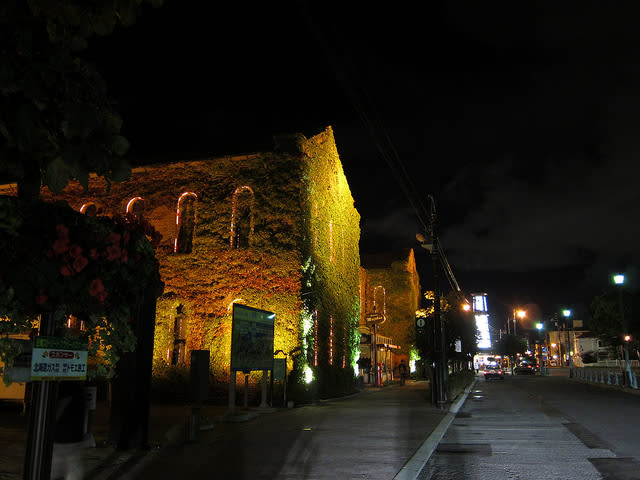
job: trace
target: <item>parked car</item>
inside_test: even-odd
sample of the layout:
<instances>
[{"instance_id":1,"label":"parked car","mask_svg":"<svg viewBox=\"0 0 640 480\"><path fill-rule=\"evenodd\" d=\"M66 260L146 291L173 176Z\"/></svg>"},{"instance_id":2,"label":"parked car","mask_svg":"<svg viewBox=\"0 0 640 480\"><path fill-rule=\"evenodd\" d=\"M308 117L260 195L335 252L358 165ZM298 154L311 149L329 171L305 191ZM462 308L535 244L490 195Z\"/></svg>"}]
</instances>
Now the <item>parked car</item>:
<instances>
[{"instance_id":1,"label":"parked car","mask_svg":"<svg viewBox=\"0 0 640 480\"><path fill-rule=\"evenodd\" d=\"M514 375L534 375L536 370L535 366L530 363L524 362L515 367L514 370Z\"/></svg>"},{"instance_id":2,"label":"parked car","mask_svg":"<svg viewBox=\"0 0 640 480\"><path fill-rule=\"evenodd\" d=\"M499 379L504 380L504 373L502 369L500 367L496 366L486 366L484 370L484 376L485 380L494 379Z\"/></svg>"}]
</instances>

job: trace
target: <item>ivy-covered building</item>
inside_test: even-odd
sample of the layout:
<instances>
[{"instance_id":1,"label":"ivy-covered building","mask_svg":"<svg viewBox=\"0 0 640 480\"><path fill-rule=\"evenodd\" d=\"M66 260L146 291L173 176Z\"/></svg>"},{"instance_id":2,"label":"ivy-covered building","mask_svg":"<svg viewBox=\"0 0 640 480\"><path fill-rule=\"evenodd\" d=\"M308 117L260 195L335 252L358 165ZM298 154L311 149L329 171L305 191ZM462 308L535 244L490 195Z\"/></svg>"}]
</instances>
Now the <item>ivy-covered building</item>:
<instances>
[{"instance_id":1,"label":"ivy-covered building","mask_svg":"<svg viewBox=\"0 0 640 480\"><path fill-rule=\"evenodd\" d=\"M367 321L367 315L371 313L381 313L384 317L384 322L377 327L378 343L378 362L382 357L389 364L384 366L388 378L391 379L391 372L403 358L407 364L412 348L415 344L415 313L420 303L421 288L413 248L399 252L363 256L361 260L361 304L360 331L369 334L373 331ZM361 356L371 356L371 345L361 345ZM367 340L372 338L365 334ZM383 342L380 338L388 340Z\"/></svg>"},{"instance_id":2,"label":"ivy-covered building","mask_svg":"<svg viewBox=\"0 0 640 480\"><path fill-rule=\"evenodd\" d=\"M234 302L276 313L274 350L282 350L296 359L296 373L300 379L316 377L320 392L333 390L351 381L359 342L358 326L360 318L359 283L359 218L339 157L332 129L328 128L310 139L299 134L276 138L276 148L271 152L193 160L184 160L135 168L129 181L108 185L102 178L90 177L88 192L77 183L68 185L62 193L55 196L46 189L41 193L44 200L66 200L72 207L90 215L127 213L145 218L162 236L157 255L165 287L157 305L154 351L154 366L185 364L191 350L210 350L210 370L216 378L225 382L229 375L232 307Z\"/></svg>"}]
</instances>

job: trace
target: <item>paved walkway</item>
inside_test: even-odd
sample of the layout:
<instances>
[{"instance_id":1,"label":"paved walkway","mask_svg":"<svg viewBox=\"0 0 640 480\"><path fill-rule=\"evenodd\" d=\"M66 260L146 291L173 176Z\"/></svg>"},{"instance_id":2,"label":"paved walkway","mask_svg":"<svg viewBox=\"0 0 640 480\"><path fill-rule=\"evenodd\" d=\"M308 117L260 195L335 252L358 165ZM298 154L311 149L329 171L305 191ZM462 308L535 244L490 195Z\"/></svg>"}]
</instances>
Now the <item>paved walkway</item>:
<instances>
[{"instance_id":1,"label":"paved walkway","mask_svg":"<svg viewBox=\"0 0 640 480\"><path fill-rule=\"evenodd\" d=\"M194 441L186 441L185 425L191 411L189 406L151 405L149 440L152 448L144 451L118 451L106 444L108 429L108 411L106 404L99 404L91 419L92 431L96 441L95 448L73 448L63 454L69 461L55 464L58 478L69 472L67 479L118 480L141 478L168 479L196 477L270 479L328 478L382 480L415 478L437 444L424 445L434 431L440 438L446 429L449 415L428 402L428 382L410 382L405 385L365 390L353 396L290 409L239 409L235 422L226 417L227 406L205 406L202 414L210 420L209 429L198 432ZM10 412L3 408L0 432L0 480L21 478L26 433L26 418L19 416L17 408Z\"/></svg>"}]
</instances>

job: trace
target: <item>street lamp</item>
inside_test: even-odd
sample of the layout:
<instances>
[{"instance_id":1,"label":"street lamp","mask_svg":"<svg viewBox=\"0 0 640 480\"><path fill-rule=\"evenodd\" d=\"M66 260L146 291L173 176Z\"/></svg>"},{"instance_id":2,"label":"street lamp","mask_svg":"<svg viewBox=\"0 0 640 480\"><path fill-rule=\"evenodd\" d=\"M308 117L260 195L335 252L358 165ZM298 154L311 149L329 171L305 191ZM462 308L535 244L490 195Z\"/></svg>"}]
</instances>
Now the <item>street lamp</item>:
<instances>
[{"instance_id":1,"label":"street lamp","mask_svg":"<svg viewBox=\"0 0 640 480\"><path fill-rule=\"evenodd\" d=\"M544 364L544 354L543 350L544 346L544 341L543 343L542 339L539 348L539 359L540 371L541 375L545 375ZM538 331L538 336L540 340L540 334L544 327L543 323L539 322L538 321L535 325L535 326Z\"/></svg>"},{"instance_id":2,"label":"street lamp","mask_svg":"<svg viewBox=\"0 0 640 480\"><path fill-rule=\"evenodd\" d=\"M570 369L569 374L569 378L573 378L574 374L573 369L573 354L574 352L573 345L571 345L570 338L569 326L568 322L573 312L569 309L563 309L562 314L565 318L565 324L567 327L567 349L569 353L569 365Z\"/></svg>"},{"instance_id":3,"label":"street lamp","mask_svg":"<svg viewBox=\"0 0 640 480\"><path fill-rule=\"evenodd\" d=\"M522 320L526 317L526 311L521 309L517 309L519 310L514 310L513 314L514 332L514 336L516 333L516 316Z\"/></svg>"},{"instance_id":4,"label":"street lamp","mask_svg":"<svg viewBox=\"0 0 640 480\"><path fill-rule=\"evenodd\" d=\"M621 320L621 324L624 331L628 332L624 313L623 294L623 286L625 282L625 276L622 274L615 274L613 278L614 283L620 287L618 288L619 294L619 305ZM633 380L630 366L629 353L629 342L632 338L625 332L624 343L625 368L628 381L627 385L632 386Z\"/></svg>"}]
</instances>

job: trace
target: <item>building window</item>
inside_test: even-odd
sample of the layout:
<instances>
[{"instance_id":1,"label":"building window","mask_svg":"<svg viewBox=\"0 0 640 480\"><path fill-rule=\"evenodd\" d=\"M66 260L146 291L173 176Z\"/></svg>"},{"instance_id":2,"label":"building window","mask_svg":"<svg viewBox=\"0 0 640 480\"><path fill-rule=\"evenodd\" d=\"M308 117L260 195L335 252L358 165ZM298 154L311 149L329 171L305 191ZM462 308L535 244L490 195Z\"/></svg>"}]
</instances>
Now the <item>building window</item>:
<instances>
[{"instance_id":1,"label":"building window","mask_svg":"<svg viewBox=\"0 0 640 480\"><path fill-rule=\"evenodd\" d=\"M96 217L97 215L97 207L95 203L91 202L85 204L80 208L80 212L90 217Z\"/></svg>"},{"instance_id":2,"label":"building window","mask_svg":"<svg viewBox=\"0 0 640 480\"><path fill-rule=\"evenodd\" d=\"M373 295L373 312L377 313L381 313L385 316L386 310L386 293L385 288L381 285L379 285L374 288Z\"/></svg>"},{"instance_id":3,"label":"building window","mask_svg":"<svg viewBox=\"0 0 640 480\"><path fill-rule=\"evenodd\" d=\"M252 236L254 228L253 207L254 207L254 192L249 186L241 186L234 191L232 199L232 207L231 230L230 242L232 248L248 248L251 244Z\"/></svg>"},{"instance_id":4,"label":"building window","mask_svg":"<svg viewBox=\"0 0 640 480\"><path fill-rule=\"evenodd\" d=\"M180 197L178 201L176 216L177 234L174 246L174 253L192 253L194 230L195 226L197 195L192 192L185 192Z\"/></svg>"},{"instance_id":5,"label":"building window","mask_svg":"<svg viewBox=\"0 0 640 480\"><path fill-rule=\"evenodd\" d=\"M313 365L317 367L318 365L318 349L319 351L318 344L318 314L317 309L314 313L314 344L313 361Z\"/></svg>"},{"instance_id":6,"label":"building window","mask_svg":"<svg viewBox=\"0 0 640 480\"><path fill-rule=\"evenodd\" d=\"M126 207L126 213L132 215L136 219L140 221L143 217L145 207L143 197L135 197L130 199Z\"/></svg>"},{"instance_id":7,"label":"building window","mask_svg":"<svg viewBox=\"0 0 640 480\"><path fill-rule=\"evenodd\" d=\"M184 306L181 304L176 307L176 313L174 319L174 341L173 352L171 360L171 364L174 365L183 364L185 360L186 334L186 321L184 313Z\"/></svg>"},{"instance_id":8,"label":"building window","mask_svg":"<svg viewBox=\"0 0 640 480\"><path fill-rule=\"evenodd\" d=\"M329 345L329 364L333 366L334 360L334 321L332 315L330 318Z\"/></svg>"}]
</instances>

